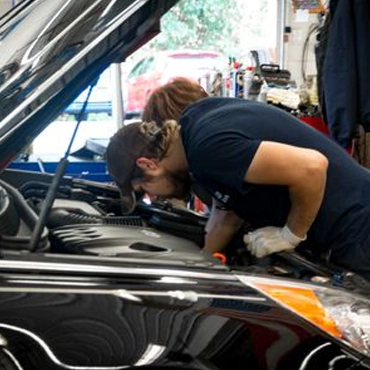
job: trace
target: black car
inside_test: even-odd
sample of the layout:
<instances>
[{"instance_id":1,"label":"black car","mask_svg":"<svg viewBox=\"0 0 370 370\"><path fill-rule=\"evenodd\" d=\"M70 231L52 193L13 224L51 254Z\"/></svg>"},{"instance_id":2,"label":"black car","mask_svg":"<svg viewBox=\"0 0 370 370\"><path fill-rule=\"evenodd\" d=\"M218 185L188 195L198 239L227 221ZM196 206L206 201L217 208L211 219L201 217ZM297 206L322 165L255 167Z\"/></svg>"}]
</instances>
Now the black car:
<instances>
[{"instance_id":1,"label":"black car","mask_svg":"<svg viewBox=\"0 0 370 370\"><path fill-rule=\"evenodd\" d=\"M139 369L195 369L199 370L260 369L282 370L291 369L370 369L370 305L368 284L354 274L329 265L323 260L319 263L304 253L284 253L259 260L252 258L237 239L226 252L226 263L200 252L206 217L165 203L149 204L139 202L131 214L123 215L117 189L113 185L62 176L68 161L68 149L55 175L6 169L7 165L112 62L119 62L158 32L159 19L177 0L25 0L0 20L0 241L0 369L92 369L96 370Z\"/></svg>"}]
</instances>

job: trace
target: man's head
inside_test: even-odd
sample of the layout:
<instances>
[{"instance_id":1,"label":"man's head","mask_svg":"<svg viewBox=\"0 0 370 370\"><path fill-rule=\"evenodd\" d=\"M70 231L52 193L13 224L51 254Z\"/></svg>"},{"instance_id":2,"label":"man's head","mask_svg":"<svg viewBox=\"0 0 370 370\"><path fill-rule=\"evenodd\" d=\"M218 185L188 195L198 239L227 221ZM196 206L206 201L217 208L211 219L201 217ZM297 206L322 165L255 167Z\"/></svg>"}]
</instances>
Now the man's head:
<instances>
[{"instance_id":1,"label":"man's head","mask_svg":"<svg viewBox=\"0 0 370 370\"><path fill-rule=\"evenodd\" d=\"M154 91L150 96L144 109L142 117L144 121L154 121L161 125L161 123L167 120L174 120L178 122L183 110L189 105L202 98L208 97L208 95L200 85L194 81L180 77L174 79L168 83Z\"/></svg>"},{"instance_id":2,"label":"man's head","mask_svg":"<svg viewBox=\"0 0 370 370\"><path fill-rule=\"evenodd\" d=\"M180 198L186 196L190 186L189 174L177 166L176 157L178 154L176 148L171 150L173 142L178 138L178 124L174 121L166 121L160 129L154 122L137 122L126 126L119 130L111 139L107 147L106 156L108 171L117 184L121 192L123 204L129 214L135 205L135 197L134 192L146 193L152 196L167 198L173 197Z\"/></svg>"}]
</instances>

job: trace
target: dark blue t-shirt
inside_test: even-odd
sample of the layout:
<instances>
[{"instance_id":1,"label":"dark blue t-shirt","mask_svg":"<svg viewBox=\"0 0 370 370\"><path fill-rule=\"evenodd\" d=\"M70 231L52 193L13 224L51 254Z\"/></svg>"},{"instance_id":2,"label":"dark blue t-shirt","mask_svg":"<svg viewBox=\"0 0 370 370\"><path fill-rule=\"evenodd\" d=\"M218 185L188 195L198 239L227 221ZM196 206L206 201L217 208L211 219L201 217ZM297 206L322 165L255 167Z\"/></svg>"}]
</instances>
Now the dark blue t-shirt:
<instances>
[{"instance_id":1,"label":"dark blue t-shirt","mask_svg":"<svg viewBox=\"0 0 370 370\"><path fill-rule=\"evenodd\" d=\"M370 172L361 166L333 141L288 113L267 104L232 98L205 98L189 106L184 112L180 120L182 138L190 169L197 181L215 198L256 228L267 226L283 226L286 222L290 207L288 188L284 186L250 184L244 181L244 177L261 141L273 141L305 148L317 149L329 159L328 175L324 198L317 217L308 234L308 243L322 249L333 248L345 248L349 245L361 241L370 235Z\"/></svg>"}]
</instances>

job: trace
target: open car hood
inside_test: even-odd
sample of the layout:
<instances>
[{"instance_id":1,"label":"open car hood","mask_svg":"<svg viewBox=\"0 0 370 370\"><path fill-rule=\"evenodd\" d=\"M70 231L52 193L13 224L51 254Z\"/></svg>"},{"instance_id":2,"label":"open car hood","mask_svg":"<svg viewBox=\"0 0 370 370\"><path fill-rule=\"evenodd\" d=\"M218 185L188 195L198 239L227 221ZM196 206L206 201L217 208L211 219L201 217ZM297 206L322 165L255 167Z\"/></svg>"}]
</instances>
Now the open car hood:
<instances>
[{"instance_id":1,"label":"open car hood","mask_svg":"<svg viewBox=\"0 0 370 370\"><path fill-rule=\"evenodd\" d=\"M24 148L88 86L113 62L120 62L159 32L159 21L161 16L179 0L25 0L0 19L0 170L4 169L9 162Z\"/></svg>"}]
</instances>

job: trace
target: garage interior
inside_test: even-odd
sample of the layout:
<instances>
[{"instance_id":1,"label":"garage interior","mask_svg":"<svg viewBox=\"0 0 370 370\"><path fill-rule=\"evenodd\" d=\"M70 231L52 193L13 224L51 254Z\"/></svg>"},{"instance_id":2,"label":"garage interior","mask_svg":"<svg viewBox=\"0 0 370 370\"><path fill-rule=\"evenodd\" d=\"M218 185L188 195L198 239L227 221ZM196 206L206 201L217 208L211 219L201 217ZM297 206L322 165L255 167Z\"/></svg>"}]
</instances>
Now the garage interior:
<instances>
[{"instance_id":1,"label":"garage interior","mask_svg":"<svg viewBox=\"0 0 370 370\"><path fill-rule=\"evenodd\" d=\"M67 47L54 43L58 58L46 54L45 65L52 66L59 58L64 62L51 73L14 73L16 83L29 89L13 88L6 78L14 72L0 74L0 91L4 99L0 111L0 148L2 164L9 162L0 175L0 369L96 369L107 370L116 369L275 370L370 370L370 282L356 273L331 262L331 251L286 250L259 258L246 249L245 237L254 231L246 221L224 251L214 253L202 252L213 201L196 193L183 200L151 197L143 191L131 192L135 199L134 208L125 209L121 190L107 168L106 153L111 137L119 130L135 125L141 117L143 106L151 92L147 79L139 89L140 103L131 105L130 95L143 71L158 65L179 70L183 59L212 61L212 69L197 76L197 83L212 97L245 99L280 109L334 141L344 153L366 169L370 169L370 114L366 110L370 105L369 57L370 23L359 6L369 0L260 0L268 5L269 18L264 18L263 31L251 33L259 40L238 54L233 51L225 55L210 49L153 50L166 26L158 23L157 15L163 13L162 20L178 5L175 0L157 0L127 0L130 10L127 24L118 25L116 15L127 16L122 0L57 0L67 9L81 11L89 42L95 45L81 57L85 40ZM52 13L53 0L0 0L0 17L28 2ZM52 76L57 75L51 89L39 92ZM89 14L91 3L95 3L99 21ZM287 236L305 243L306 236L292 235ZM157 77L162 84L169 81L164 73ZM104 18L112 9L116 12L111 21ZM213 205L220 211L228 211L225 207ZM180 12L187 0L180 0ZM47 30L50 20L42 20ZM189 1L192 5L203 2Z\"/></svg>"}]
</instances>

